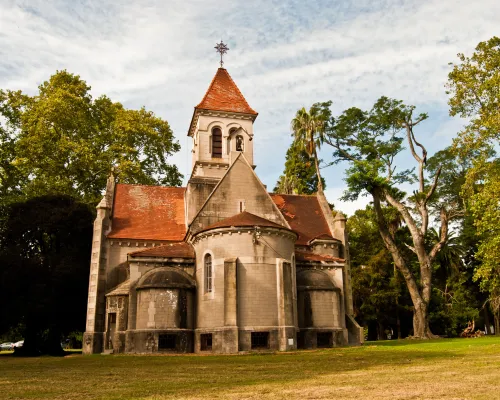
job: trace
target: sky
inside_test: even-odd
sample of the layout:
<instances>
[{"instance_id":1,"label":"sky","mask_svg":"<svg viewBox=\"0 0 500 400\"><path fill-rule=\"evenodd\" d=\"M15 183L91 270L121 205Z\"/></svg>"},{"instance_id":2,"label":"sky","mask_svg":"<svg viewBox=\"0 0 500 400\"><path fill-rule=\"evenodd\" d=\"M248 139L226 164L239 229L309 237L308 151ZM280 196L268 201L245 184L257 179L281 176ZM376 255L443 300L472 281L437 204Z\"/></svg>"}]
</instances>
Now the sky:
<instances>
[{"instance_id":1,"label":"sky","mask_svg":"<svg viewBox=\"0 0 500 400\"><path fill-rule=\"evenodd\" d=\"M431 154L449 145L465 121L449 117L445 87L451 62L457 62L457 53L471 54L478 43L499 34L500 1L496 0L381 0L308 1L242 0L123 0L119 1L95 0L0 0L0 89L20 89L31 94L57 70L65 69L80 76L91 86L94 97L104 94L130 108L145 107L169 122L183 149L171 158L187 179L191 171L191 143L187 133L194 106L200 102L219 66L219 58L213 46L222 39L230 47L224 64L249 103L259 114L254 126L254 153L258 176L271 191L283 170L286 151L291 142L290 122L298 108L331 99L334 116L353 106L368 110L381 95L395 98L417 107L417 112L427 112L430 118L417 128L416 133ZM369 202L367 197L347 203L338 200L345 189L344 164L321 169L327 184L326 194L329 201L349 215ZM412 165L411 155L406 153L399 158L402 170ZM326 147L321 150L321 158L328 162L332 152Z\"/></svg>"}]
</instances>

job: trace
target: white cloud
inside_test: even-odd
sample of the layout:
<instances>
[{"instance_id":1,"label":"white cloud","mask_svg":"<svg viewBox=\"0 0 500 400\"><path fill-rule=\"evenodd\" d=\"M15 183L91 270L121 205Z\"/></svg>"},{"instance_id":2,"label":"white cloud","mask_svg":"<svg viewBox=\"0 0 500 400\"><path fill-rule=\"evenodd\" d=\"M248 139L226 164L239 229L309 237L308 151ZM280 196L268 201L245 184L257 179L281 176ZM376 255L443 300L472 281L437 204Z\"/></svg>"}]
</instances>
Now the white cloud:
<instances>
[{"instance_id":1,"label":"white cloud","mask_svg":"<svg viewBox=\"0 0 500 400\"><path fill-rule=\"evenodd\" d=\"M357 209L364 209L372 200L370 196L360 196L357 200L353 201L341 201L340 198L343 195L345 188L341 187L335 187L331 188L327 188L325 191L325 195L328 201L334 205L335 210L341 211L343 213L348 217L353 215Z\"/></svg>"},{"instance_id":2,"label":"white cloud","mask_svg":"<svg viewBox=\"0 0 500 400\"><path fill-rule=\"evenodd\" d=\"M493 0L471 2L467 0L299 1L286 2L274 0L241 1L127 0L120 2L100 0L34 0L28 1L4 0L0 5L0 87L33 91L57 69L67 69L82 76L91 86L95 95L105 94L129 107L145 106L169 121L184 150L173 158L185 175L189 175L190 155L185 136L194 106L200 101L218 67L214 44L221 38L228 42L230 49L225 65L254 109L258 111L255 146L257 171L264 182L272 188L283 167L286 148L290 142L289 123L297 109L317 101L332 99L335 113L352 106L368 107L381 95L399 98L430 113L431 118L419 129L431 152L448 145L461 123L448 117L444 87L449 69L448 62L455 61L457 52L470 53L479 41L486 40L497 33L500 2ZM341 191L343 170L337 166L324 170L328 186ZM324 160L330 156L325 148L322 153Z\"/></svg>"}]
</instances>

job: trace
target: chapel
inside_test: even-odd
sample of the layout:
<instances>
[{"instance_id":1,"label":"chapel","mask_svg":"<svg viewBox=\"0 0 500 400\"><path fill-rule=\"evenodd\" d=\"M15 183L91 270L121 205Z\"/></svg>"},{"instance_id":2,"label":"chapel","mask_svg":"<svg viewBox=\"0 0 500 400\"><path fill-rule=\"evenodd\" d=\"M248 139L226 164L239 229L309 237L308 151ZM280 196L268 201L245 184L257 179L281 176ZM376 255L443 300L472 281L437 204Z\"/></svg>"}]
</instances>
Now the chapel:
<instances>
[{"instance_id":1,"label":"chapel","mask_svg":"<svg viewBox=\"0 0 500 400\"><path fill-rule=\"evenodd\" d=\"M345 229L346 219L340 212L334 215L322 191L312 195L289 195L269 193L255 173L253 145L260 137L253 129L258 113L251 108L226 69L221 67L217 71L204 97L194 110L188 132L192 142L192 171L186 187L149 186L117 183L113 175L109 177L103 199L97 207L97 216L94 224L86 326L83 342L83 353L141 353L174 352L236 353L242 351L285 351L300 348L315 348L362 343L364 333L353 317L348 239Z\"/></svg>"}]
</instances>

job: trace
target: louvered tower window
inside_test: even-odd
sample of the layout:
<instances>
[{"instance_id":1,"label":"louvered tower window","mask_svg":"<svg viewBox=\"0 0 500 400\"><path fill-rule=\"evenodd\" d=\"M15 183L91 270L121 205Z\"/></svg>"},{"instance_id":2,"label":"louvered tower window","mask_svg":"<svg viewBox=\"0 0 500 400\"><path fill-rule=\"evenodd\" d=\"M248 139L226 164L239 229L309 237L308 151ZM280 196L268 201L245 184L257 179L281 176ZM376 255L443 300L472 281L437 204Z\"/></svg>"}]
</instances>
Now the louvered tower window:
<instances>
[{"instance_id":1,"label":"louvered tower window","mask_svg":"<svg viewBox=\"0 0 500 400\"><path fill-rule=\"evenodd\" d=\"M212 130L212 158L222 158L222 132L220 128L217 127Z\"/></svg>"}]
</instances>

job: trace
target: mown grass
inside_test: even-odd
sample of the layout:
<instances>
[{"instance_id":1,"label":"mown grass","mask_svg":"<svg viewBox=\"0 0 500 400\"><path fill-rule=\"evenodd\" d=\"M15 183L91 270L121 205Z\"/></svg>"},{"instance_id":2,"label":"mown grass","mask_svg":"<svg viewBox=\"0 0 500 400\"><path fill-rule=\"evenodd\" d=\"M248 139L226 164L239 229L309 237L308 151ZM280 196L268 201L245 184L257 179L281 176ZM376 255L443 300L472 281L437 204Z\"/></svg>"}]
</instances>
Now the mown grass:
<instances>
[{"instance_id":1,"label":"mown grass","mask_svg":"<svg viewBox=\"0 0 500 400\"><path fill-rule=\"evenodd\" d=\"M500 337L488 337L475 339L445 339L421 342L408 340L368 343L361 347L355 347L285 353L224 356L127 356L93 356L71 355L61 358L44 357L34 358L18 358L8 355L0 355L0 399L146 399L150 400L177 399L356 399L500 399Z\"/></svg>"}]
</instances>

